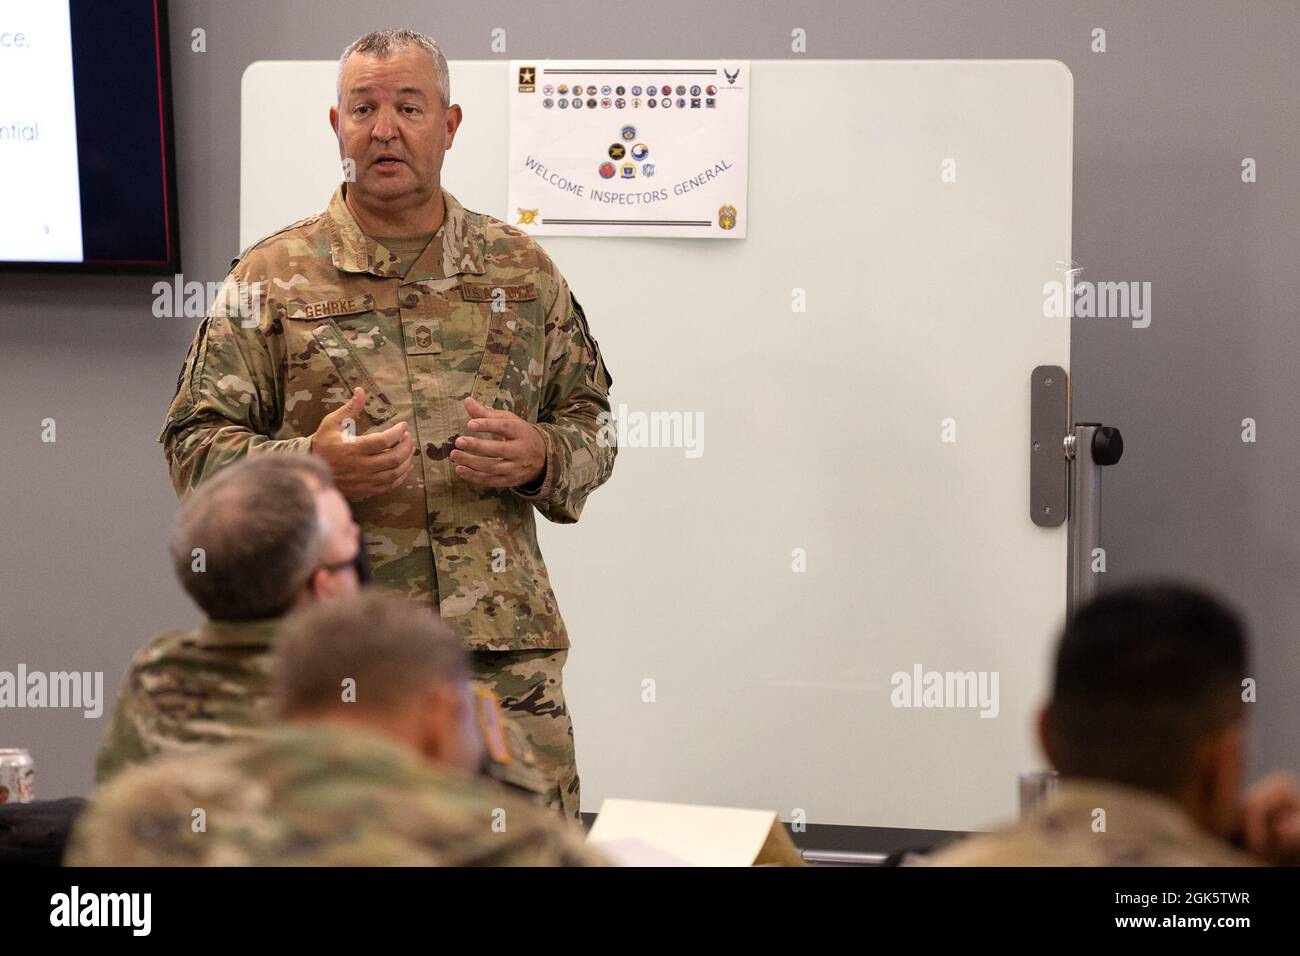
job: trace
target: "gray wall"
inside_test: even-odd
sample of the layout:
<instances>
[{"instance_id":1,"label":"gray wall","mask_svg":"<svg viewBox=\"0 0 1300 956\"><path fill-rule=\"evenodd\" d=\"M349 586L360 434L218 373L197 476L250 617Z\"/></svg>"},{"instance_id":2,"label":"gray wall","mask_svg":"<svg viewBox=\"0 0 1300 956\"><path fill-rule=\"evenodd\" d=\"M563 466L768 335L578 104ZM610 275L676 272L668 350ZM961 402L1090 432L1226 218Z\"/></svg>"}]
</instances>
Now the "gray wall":
<instances>
[{"instance_id":1,"label":"gray wall","mask_svg":"<svg viewBox=\"0 0 1300 956\"><path fill-rule=\"evenodd\" d=\"M1300 211L1300 119L1298 115L1300 12L1288 2L972 2L661 3L596 6L573 2L452 4L410 0L369 5L301 0L173 1L171 18L181 222L186 279L219 280L237 249L240 75L250 61L268 58L332 58L356 35L383 25L409 25L438 35L451 58L490 58L490 30L507 29L510 57L787 57L793 27L807 30L808 56L820 58L1057 58L1069 65L1076 85L1074 257L1088 279L1153 282L1153 324L1142 330L1116 319L1075 320L1072 363L1076 418L1122 426L1128 452L1104 484L1109 584L1148 573L1185 575L1213 584L1247 610L1256 638L1260 701L1254 706L1253 769L1300 765L1300 644L1293 639L1300 616L1300 506L1292 502L1300 475L1295 434L1300 404L1291 365L1300 351L1300 329L1287 296ZM156 438L195 320L152 318L151 278L0 275L0 498L6 505L0 544L0 668L103 670L111 693L132 650L154 633L198 619L171 579L163 551L175 503ZM27 745L38 759L38 791L44 798L86 792L103 722L59 711L0 711L0 746ZM1243 185L1238 164L1245 155L1259 160L1259 183ZM292 162L293 143L265 143L268 157ZM40 443L40 420L56 418L58 442ZM1090 53L1090 31L1106 29L1108 53ZM207 53L190 52L190 30L207 30ZM1257 443L1239 440L1244 416L1258 421Z\"/></svg>"}]
</instances>

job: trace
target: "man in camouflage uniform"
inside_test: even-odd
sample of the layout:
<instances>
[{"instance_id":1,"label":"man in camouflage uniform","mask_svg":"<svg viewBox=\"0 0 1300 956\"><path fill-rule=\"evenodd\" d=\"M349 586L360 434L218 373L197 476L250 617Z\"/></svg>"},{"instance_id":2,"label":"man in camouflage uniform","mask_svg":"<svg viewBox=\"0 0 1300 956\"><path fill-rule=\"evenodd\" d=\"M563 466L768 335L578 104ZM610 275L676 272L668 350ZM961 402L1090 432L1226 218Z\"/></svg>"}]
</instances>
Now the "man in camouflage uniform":
<instances>
[{"instance_id":1,"label":"man in camouflage uniform","mask_svg":"<svg viewBox=\"0 0 1300 956\"><path fill-rule=\"evenodd\" d=\"M64 862L84 866L231 865L450 865L602 865L604 860L581 841L581 828L475 774L481 746L461 643L426 610L396 595L377 591L312 606L295 614L283 627L275 667L275 698L282 720L257 739L132 767L101 790L74 828Z\"/></svg>"},{"instance_id":2,"label":"man in camouflage uniform","mask_svg":"<svg viewBox=\"0 0 1300 956\"><path fill-rule=\"evenodd\" d=\"M306 455L250 460L220 475L182 505L169 545L173 567L182 586L207 618L197 629L164 633L141 648L131 660L97 761L96 778L101 783L122 770L160 754L190 751L245 737L270 719L269 687L273 645L280 618L294 608L358 591L359 530L324 464Z\"/></svg>"},{"instance_id":3,"label":"man in camouflage uniform","mask_svg":"<svg viewBox=\"0 0 1300 956\"><path fill-rule=\"evenodd\" d=\"M339 106L329 111L349 180L339 187L326 210L258 242L235 262L223 297L197 331L161 436L178 493L184 494L244 455L310 452L329 463L340 489L354 504L376 581L438 611L473 653L473 667L525 731L553 785L552 804L576 815L579 798L572 729L560 679L569 643L536 539L534 509L556 523L576 522L589 494L609 477L615 456L608 419L610 378L579 303L546 253L527 235L491 217L467 210L440 185L441 164L462 118L459 106L449 105L446 61L432 40L405 30L367 35L348 48L340 63Z\"/></svg>"},{"instance_id":4,"label":"man in camouflage uniform","mask_svg":"<svg viewBox=\"0 0 1300 956\"><path fill-rule=\"evenodd\" d=\"M1103 782L1065 780L1040 814L999 832L964 840L936 854L929 862L937 866L1233 866L1255 865L1255 859L1197 826L1178 804L1148 791ZM1104 819L1105 830L1094 829Z\"/></svg>"},{"instance_id":5,"label":"man in camouflage uniform","mask_svg":"<svg viewBox=\"0 0 1300 956\"><path fill-rule=\"evenodd\" d=\"M970 838L936 854L929 862L943 866L1241 866L1256 860L1231 844L1230 838L1265 857L1281 856L1285 840L1271 840L1281 850L1270 854L1264 826L1253 839L1245 831L1254 805L1277 808L1286 802L1282 793L1243 800L1244 736L1243 677L1248 673L1245 631L1236 614L1205 594L1175 586L1144 586L1106 593L1077 612L1066 628L1057 651L1052 701L1044 710L1039 729L1043 748L1063 778L1057 793L1017 824L991 834Z\"/></svg>"},{"instance_id":6,"label":"man in camouflage uniform","mask_svg":"<svg viewBox=\"0 0 1300 956\"><path fill-rule=\"evenodd\" d=\"M275 634L287 609L354 593L366 577L357 527L326 466L312 456L270 456L246 460L228 469L186 499L171 542L172 563L183 586L209 618L200 628L166 633L147 644L132 659L97 761L96 778L101 784L129 766L163 755L190 752L259 735L271 719L271 676ZM515 721L502 718L494 694L479 684L474 695L476 722L485 743L483 772L537 800L549 791L530 749Z\"/></svg>"}]
</instances>

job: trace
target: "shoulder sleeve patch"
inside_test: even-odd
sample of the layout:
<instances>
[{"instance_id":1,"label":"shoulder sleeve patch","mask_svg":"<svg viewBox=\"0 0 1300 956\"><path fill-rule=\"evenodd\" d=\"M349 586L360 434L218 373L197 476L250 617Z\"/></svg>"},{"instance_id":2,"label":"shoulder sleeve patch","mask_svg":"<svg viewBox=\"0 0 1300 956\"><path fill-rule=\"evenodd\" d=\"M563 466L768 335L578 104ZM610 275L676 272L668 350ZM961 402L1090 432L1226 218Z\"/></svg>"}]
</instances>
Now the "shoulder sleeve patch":
<instances>
[{"instance_id":1,"label":"shoulder sleeve patch","mask_svg":"<svg viewBox=\"0 0 1300 956\"><path fill-rule=\"evenodd\" d=\"M590 345L592 353L592 361L588 371L592 378L598 377L603 380L606 393L612 387L613 379L605 364L597 341L591 333L583 308L577 298L570 289L570 298L573 305L574 315L580 326L583 336Z\"/></svg>"},{"instance_id":2,"label":"shoulder sleeve patch","mask_svg":"<svg viewBox=\"0 0 1300 956\"><path fill-rule=\"evenodd\" d=\"M475 694L479 725L486 755L494 762L500 764L510 764L512 755L506 739L504 720L495 694L486 686L478 685L475 689Z\"/></svg>"}]
</instances>

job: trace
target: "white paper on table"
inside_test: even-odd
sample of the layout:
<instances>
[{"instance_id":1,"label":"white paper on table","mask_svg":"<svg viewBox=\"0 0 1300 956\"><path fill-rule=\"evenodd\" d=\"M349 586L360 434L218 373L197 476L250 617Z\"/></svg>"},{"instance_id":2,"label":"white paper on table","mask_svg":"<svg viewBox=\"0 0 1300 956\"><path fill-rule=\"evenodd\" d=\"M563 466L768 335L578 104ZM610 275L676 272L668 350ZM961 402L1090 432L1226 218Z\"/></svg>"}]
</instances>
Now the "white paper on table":
<instances>
[{"instance_id":1,"label":"white paper on table","mask_svg":"<svg viewBox=\"0 0 1300 956\"><path fill-rule=\"evenodd\" d=\"M775 812L747 809L653 802L609 798L604 801L588 837L588 843L613 861L627 865L750 866L769 863L804 865ZM668 859L656 862L657 857Z\"/></svg>"}]
</instances>

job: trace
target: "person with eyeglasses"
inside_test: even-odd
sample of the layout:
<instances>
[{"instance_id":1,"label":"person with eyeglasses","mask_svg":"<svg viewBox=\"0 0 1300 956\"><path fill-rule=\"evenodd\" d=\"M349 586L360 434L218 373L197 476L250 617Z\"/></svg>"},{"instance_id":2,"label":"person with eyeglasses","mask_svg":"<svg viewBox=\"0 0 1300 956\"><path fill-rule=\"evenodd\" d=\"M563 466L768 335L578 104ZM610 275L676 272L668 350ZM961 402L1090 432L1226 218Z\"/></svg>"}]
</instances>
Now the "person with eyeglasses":
<instances>
[{"instance_id":1,"label":"person with eyeglasses","mask_svg":"<svg viewBox=\"0 0 1300 956\"><path fill-rule=\"evenodd\" d=\"M187 497L179 512L169 548L177 579L206 618L197 628L167 632L141 647L131 661L96 763L96 781L102 784L126 767L165 753L188 751L241 737L268 720L273 640L281 618L298 607L356 593L368 577L359 529L347 501L336 488L328 466L309 455L271 455L252 458L220 474Z\"/></svg>"},{"instance_id":2,"label":"person with eyeglasses","mask_svg":"<svg viewBox=\"0 0 1300 956\"><path fill-rule=\"evenodd\" d=\"M207 618L198 628L165 633L144 646L132 660L97 760L96 781L102 784L125 768L168 753L185 752L259 735L271 717L271 678L276 636L282 619L292 611L329 600L354 596L371 578L359 528L327 465L313 456L285 454L253 457L227 470L189 495L181 508L171 542L172 563L182 585ZM476 683L472 700L483 753L481 772L526 797L541 801L552 789L522 728L503 712L490 688Z\"/></svg>"}]
</instances>

